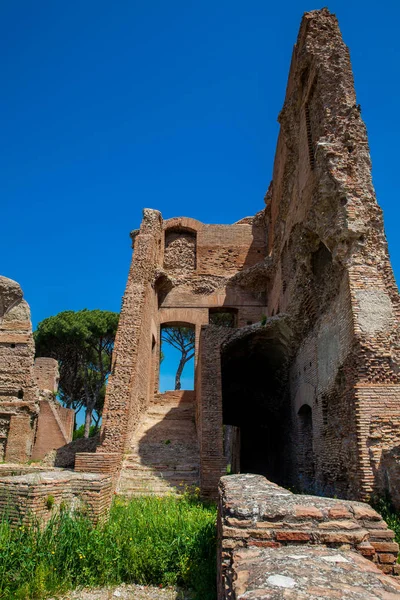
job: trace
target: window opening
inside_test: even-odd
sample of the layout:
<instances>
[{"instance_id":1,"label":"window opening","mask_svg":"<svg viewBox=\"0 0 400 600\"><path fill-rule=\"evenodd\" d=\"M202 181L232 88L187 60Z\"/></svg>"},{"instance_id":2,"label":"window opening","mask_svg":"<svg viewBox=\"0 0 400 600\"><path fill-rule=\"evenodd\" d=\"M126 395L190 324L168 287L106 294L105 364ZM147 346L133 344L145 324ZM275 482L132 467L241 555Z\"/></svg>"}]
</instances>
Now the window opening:
<instances>
[{"instance_id":1,"label":"window opening","mask_svg":"<svg viewBox=\"0 0 400 600\"><path fill-rule=\"evenodd\" d=\"M209 323L217 326L224 327L233 328L237 326L237 309L223 307L221 308L209 309Z\"/></svg>"},{"instance_id":2,"label":"window opening","mask_svg":"<svg viewBox=\"0 0 400 600\"><path fill-rule=\"evenodd\" d=\"M160 369L159 386L160 392L171 390L194 390L194 368L195 346L195 326L184 323L174 323L172 324L165 324L161 328Z\"/></svg>"}]
</instances>

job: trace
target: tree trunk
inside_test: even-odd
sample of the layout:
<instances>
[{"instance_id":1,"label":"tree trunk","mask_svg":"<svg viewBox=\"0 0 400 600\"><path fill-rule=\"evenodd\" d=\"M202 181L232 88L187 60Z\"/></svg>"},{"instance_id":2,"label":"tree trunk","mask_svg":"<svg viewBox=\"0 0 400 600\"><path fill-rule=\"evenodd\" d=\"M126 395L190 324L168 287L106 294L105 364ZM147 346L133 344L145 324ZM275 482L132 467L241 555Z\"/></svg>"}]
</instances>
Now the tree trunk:
<instances>
[{"instance_id":1,"label":"tree trunk","mask_svg":"<svg viewBox=\"0 0 400 600\"><path fill-rule=\"evenodd\" d=\"M186 362L187 361L187 357L186 353L182 353L182 354L178 367L175 378L175 390L180 390L181 388L181 383L180 379Z\"/></svg>"},{"instance_id":2,"label":"tree trunk","mask_svg":"<svg viewBox=\"0 0 400 600\"><path fill-rule=\"evenodd\" d=\"M86 408L85 417L85 421L84 438L89 438L90 429L92 418L92 408L91 408L87 406Z\"/></svg>"}]
</instances>

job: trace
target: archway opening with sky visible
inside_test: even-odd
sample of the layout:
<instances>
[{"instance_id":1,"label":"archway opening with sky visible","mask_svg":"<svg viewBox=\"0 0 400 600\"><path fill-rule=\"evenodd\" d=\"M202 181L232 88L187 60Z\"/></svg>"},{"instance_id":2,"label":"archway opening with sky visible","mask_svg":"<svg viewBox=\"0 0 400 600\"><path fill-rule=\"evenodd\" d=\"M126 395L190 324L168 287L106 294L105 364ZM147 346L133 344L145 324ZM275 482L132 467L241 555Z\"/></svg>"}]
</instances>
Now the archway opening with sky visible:
<instances>
[{"instance_id":1,"label":"archway opening with sky visible","mask_svg":"<svg viewBox=\"0 0 400 600\"><path fill-rule=\"evenodd\" d=\"M163 392L171 390L194 390L195 326L185 323L169 323L161 326L160 339L161 337L160 357L159 391Z\"/></svg>"}]
</instances>

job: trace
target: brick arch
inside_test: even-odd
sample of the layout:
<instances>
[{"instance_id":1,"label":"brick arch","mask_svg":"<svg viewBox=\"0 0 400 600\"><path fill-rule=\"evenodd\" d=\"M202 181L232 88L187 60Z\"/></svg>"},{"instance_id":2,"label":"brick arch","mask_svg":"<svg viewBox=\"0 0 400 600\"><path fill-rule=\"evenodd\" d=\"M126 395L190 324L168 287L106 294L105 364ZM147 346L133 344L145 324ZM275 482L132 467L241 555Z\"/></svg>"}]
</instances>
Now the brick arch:
<instances>
[{"instance_id":1,"label":"brick arch","mask_svg":"<svg viewBox=\"0 0 400 600\"><path fill-rule=\"evenodd\" d=\"M315 390L314 386L308 383L302 383L298 389L294 401L294 411L296 415L297 415L302 407L306 405L313 409L314 402L315 396Z\"/></svg>"},{"instance_id":2,"label":"brick arch","mask_svg":"<svg viewBox=\"0 0 400 600\"><path fill-rule=\"evenodd\" d=\"M203 223L195 219L187 217L175 217L164 221L164 230L166 231L169 229L180 228L197 233L199 231L204 227Z\"/></svg>"},{"instance_id":3,"label":"brick arch","mask_svg":"<svg viewBox=\"0 0 400 600\"><path fill-rule=\"evenodd\" d=\"M196 326L200 326L203 324L208 324L208 308L181 308L161 308L159 311L159 324L160 326L166 323L174 323L172 322L187 323Z\"/></svg>"}]
</instances>

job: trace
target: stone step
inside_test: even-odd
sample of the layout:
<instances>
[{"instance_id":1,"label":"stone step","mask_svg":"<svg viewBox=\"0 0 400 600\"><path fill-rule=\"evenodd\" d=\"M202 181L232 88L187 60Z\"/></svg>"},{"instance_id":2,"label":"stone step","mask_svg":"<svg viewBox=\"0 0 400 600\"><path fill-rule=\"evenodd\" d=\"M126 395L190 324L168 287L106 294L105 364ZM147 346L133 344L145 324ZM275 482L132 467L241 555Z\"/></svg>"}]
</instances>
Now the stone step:
<instances>
[{"instance_id":1,"label":"stone step","mask_svg":"<svg viewBox=\"0 0 400 600\"><path fill-rule=\"evenodd\" d=\"M174 431L191 432L189 433L195 432L195 426L194 421L187 419L153 419L145 418L140 425L135 434L149 430L152 428L157 428L157 430Z\"/></svg>"},{"instance_id":2,"label":"stone step","mask_svg":"<svg viewBox=\"0 0 400 600\"><path fill-rule=\"evenodd\" d=\"M165 482L169 483L174 482L179 484L182 481L195 481L198 479L199 475L198 471L189 472L176 472L172 471L156 472L141 474L134 471L126 471L124 474L123 479L127 481L135 482Z\"/></svg>"},{"instance_id":3,"label":"stone step","mask_svg":"<svg viewBox=\"0 0 400 600\"><path fill-rule=\"evenodd\" d=\"M150 419L157 420L161 418L169 420L173 420L173 419L185 421L194 421L195 417L195 413L194 409L185 409L177 408L165 407L165 409L156 409L150 408L146 414L146 416L150 421Z\"/></svg>"},{"instance_id":4,"label":"stone step","mask_svg":"<svg viewBox=\"0 0 400 600\"><path fill-rule=\"evenodd\" d=\"M169 430L165 427L160 427L158 428L150 429L142 433L140 432L133 437L131 444L131 452L135 451L139 451L142 446L149 444L153 445L156 444L160 446L169 446L174 445L175 449L180 445L186 444L190 447L194 447L195 436L195 432L180 431L179 429Z\"/></svg>"},{"instance_id":5,"label":"stone step","mask_svg":"<svg viewBox=\"0 0 400 600\"><path fill-rule=\"evenodd\" d=\"M197 470L199 465L198 462L179 462L159 461L140 462L136 460L125 460L123 466L129 470L146 471L150 472L154 470L160 471L161 470L177 470L190 472L194 470Z\"/></svg>"},{"instance_id":6,"label":"stone step","mask_svg":"<svg viewBox=\"0 0 400 600\"><path fill-rule=\"evenodd\" d=\"M119 482L118 490L138 490L142 489L147 490L153 490L158 491L167 490L175 488L179 490L185 489L187 487L195 487L198 483L198 478L178 480L170 479L172 480L156 479L133 479L125 478Z\"/></svg>"},{"instance_id":7,"label":"stone step","mask_svg":"<svg viewBox=\"0 0 400 600\"><path fill-rule=\"evenodd\" d=\"M189 487L197 486L199 479L199 453L195 420L195 397L194 392L171 391L163 394L158 394L148 407L132 437L130 451L125 455L117 491L128 496L159 495L177 495Z\"/></svg>"},{"instance_id":8,"label":"stone step","mask_svg":"<svg viewBox=\"0 0 400 600\"><path fill-rule=\"evenodd\" d=\"M170 465L163 463L148 465L135 464L129 463L125 463L124 467L128 472L143 473L155 473L153 472L162 473L191 473L198 472L200 466L196 465Z\"/></svg>"},{"instance_id":9,"label":"stone step","mask_svg":"<svg viewBox=\"0 0 400 600\"><path fill-rule=\"evenodd\" d=\"M128 481L123 481L118 487L118 493L134 493L138 494L146 492L158 494L163 493L179 492L180 493L184 492L187 488L191 488L196 487L196 482L184 482L172 483L169 485L161 485L154 482L142 483L136 483Z\"/></svg>"},{"instance_id":10,"label":"stone step","mask_svg":"<svg viewBox=\"0 0 400 600\"><path fill-rule=\"evenodd\" d=\"M166 464L175 467L184 464L198 464L198 454L194 450L190 452L184 449L174 449L171 444L167 449L164 447L158 448L154 450L147 448L141 448L138 453L133 453L125 458L125 464L137 464L155 466L162 464Z\"/></svg>"}]
</instances>

